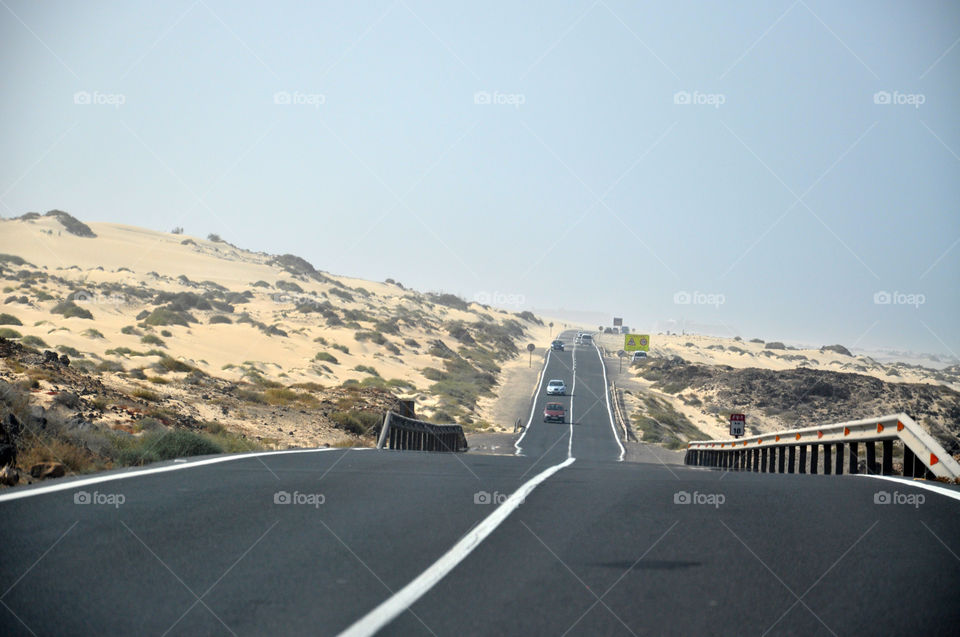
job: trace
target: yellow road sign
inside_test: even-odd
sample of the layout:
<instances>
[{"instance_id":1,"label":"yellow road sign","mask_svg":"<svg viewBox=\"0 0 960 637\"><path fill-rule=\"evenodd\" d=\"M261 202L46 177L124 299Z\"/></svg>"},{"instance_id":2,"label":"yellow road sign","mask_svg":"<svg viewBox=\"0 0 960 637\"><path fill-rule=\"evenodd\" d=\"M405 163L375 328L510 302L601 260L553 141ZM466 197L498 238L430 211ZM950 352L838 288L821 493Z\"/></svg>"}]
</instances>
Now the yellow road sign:
<instances>
[{"instance_id":1,"label":"yellow road sign","mask_svg":"<svg viewBox=\"0 0 960 637\"><path fill-rule=\"evenodd\" d=\"M625 337L625 341L624 350L629 351L649 351L650 336L646 334L627 334Z\"/></svg>"}]
</instances>

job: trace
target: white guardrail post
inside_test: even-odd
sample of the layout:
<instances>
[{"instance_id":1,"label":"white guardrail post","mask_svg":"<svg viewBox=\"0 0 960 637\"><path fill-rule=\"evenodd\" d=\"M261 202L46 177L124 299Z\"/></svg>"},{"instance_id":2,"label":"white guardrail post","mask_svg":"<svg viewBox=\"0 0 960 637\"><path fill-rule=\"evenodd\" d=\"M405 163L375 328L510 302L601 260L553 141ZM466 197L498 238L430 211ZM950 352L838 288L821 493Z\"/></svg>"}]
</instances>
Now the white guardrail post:
<instances>
[{"instance_id":1,"label":"white guardrail post","mask_svg":"<svg viewBox=\"0 0 960 637\"><path fill-rule=\"evenodd\" d=\"M690 441L686 452L685 464L760 472L817 473L820 465L819 455L823 454L823 473L844 474L844 453L848 454L847 472L854 474L862 472L889 475L893 474L893 442L899 439L903 444L903 475L910 477L943 478L954 480L960 479L960 464L928 433L906 414L902 413L875 418L830 424L725 440ZM877 463L876 442L882 443L881 464ZM861 443L866 451L863 457L860 453Z\"/></svg>"}]
</instances>

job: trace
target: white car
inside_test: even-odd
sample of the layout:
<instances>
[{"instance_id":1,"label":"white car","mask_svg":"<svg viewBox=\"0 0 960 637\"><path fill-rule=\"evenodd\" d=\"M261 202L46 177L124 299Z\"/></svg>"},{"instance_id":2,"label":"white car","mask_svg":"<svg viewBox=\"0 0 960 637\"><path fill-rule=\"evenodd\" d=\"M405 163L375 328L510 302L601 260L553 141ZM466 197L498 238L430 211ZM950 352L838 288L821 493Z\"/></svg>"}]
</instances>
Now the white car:
<instances>
[{"instance_id":1,"label":"white car","mask_svg":"<svg viewBox=\"0 0 960 637\"><path fill-rule=\"evenodd\" d=\"M636 362L647 358L647 353L643 351L635 351L632 356L631 362Z\"/></svg>"},{"instance_id":2,"label":"white car","mask_svg":"<svg viewBox=\"0 0 960 637\"><path fill-rule=\"evenodd\" d=\"M553 379L548 382L546 392L547 395L566 395L566 387L564 381L557 379Z\"/></svg>"}]
</instances>

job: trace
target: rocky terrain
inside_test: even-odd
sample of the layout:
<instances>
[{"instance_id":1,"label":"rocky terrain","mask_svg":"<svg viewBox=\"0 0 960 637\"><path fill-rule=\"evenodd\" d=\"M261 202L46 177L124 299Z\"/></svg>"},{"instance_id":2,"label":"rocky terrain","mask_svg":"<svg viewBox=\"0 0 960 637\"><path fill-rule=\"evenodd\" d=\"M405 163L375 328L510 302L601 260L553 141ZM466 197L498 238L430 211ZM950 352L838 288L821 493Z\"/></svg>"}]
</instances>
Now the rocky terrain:
<instances>
[{"instance_id":1,"label":"rocky terrain","mask_svg":"<svg viewBox=\"0 0 960 637\"><path fill-rule=\"evenodd\" d=\"M677 397L685 406L713 418L719 427L726 428L729 412L748 412L748 430L751 434L902 412L907 413L936 438L952 454L960 453L960 393L946 386L934 384L889 382L863 374L804 368L776 370L690 363L677 356L666 358L652 358L634 365L632 371L654 390Z\"/></svg>"}]
</instances>

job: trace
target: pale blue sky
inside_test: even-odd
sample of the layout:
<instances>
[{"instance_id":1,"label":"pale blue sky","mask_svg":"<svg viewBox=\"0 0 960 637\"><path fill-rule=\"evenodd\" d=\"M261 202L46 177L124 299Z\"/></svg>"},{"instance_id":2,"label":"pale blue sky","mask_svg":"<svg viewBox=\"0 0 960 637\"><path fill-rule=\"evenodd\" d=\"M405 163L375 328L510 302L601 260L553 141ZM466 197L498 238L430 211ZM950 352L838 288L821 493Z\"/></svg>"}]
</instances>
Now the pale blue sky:
<instances>
[{"instance_id":1,"label":"pale blue sky","mask_svg":"<svg viewBox=\"0 0 960 637\"><path fill-rule=\"evenodd\" d=\"M61 208L87 221L117 222L167 230L179 224L195 236L215 232L243 248L302 255L323 270L378 280L391 277L415 288L497 298L526 307L604 311L642 329L671 318L730 327L744 337L960 353L960 210L960 7L954 2L859 2L631 3L614 1L463 3L405 0L364 3L106 2L4 2L0 9L3 102L0 106L0 215ZM880 291L924 296L922 306L873 302ZM683 291L723 304L675 303ZM891 93L891 100L914 103L875 103L878 90ZM74 95L85 90L92 101L109 103L76 104ZM274 103L281 90L300 103ZM681 91L706 104L684 104Z\"/></svg>"}]
</instances>

